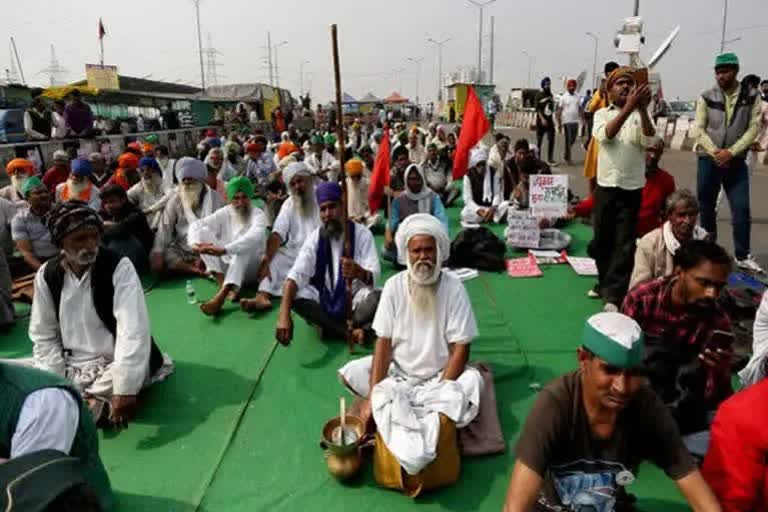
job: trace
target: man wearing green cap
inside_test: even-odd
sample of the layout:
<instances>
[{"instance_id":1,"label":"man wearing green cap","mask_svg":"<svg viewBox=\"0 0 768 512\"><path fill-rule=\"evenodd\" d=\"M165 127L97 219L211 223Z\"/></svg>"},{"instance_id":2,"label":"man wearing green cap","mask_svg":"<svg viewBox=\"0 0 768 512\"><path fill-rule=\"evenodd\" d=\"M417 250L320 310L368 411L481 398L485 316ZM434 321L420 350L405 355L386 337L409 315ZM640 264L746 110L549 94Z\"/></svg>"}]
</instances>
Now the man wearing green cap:
<instances>
[{"instance_id":1,"label":"man wearing green cap","mask_svg":"<svg viewBox=\"0 0 768 512\"><path fill-rule=\"evenodd\" d=\"M326 150L326 141L321 135L317 134L312 137L310 141L312 149L310 154L305 159L305 163L315 177L325 181L337 181L340 165L336 159ZM335 137L334 140L332 144L335 144Z\"/></svg>"},{"instance_id":2,"label":"man wearing green cap","mask_svg":"<svg viewBox=\"0 0 768 512\"><path fill-rule=\"evenodd\" d=\"M24 183L21 192L28 203L29 207L18 212L11 222L11 236L29 271L34 272L47 260L58 254L59 250L53 243L48 229L45 224L44 217L52 208L51 194L46 186L37 176L29 177Z\"/></svg>"},{"instance_id":3,"label":"man wearing green cap","mask_svg":"<svg viewBox=\"0 0 768 512\"><path fill-rule=\"evenodd\" d=\"M208 316L217 316L228 297L235 301L239 300L239 291L243 283L257 285L259 268L266 245L266 235L267 220L263 212L251 204L254 193L253 185L249 179L242 175L229 180L226 188L229 205L193 223L189 228L188 240L194 252L200 255L206 267L215 278L220 288L214 297L200 306L201 311Z\"/></svg>"},{"instance_id":4,"label":"man wearing green cap","mask_svg":"<svg viewBox=\"0 0 768 512\"><path fill-rule=\"evenodd\" d=\"M631 503L627 487L634 482L638 467L643 460L652 461L674 480L691 507L697 511L719 511L720 507L683 444L674 420L660 399L645 384L641 369L644 344L642 329L633 319L619 313L606 312L596 314L587 320L577 353L579 369L560 377L542 389L526 422L516 448L516 461L506 499L505 512L597 510L601 511L626 510Z\"/></svg>"},{"instance_id":5,"label":"man wearing green cap","mask_svg":"<svg viewBox=\"0 0 768 512\"><path fill-rule=\"evenodd\" d=\"M748 150L755 140L760 129L759 125L761 101L757 91L748 87L743 87L737 78L739 70L739 60L734 53L726 53L716 57L715 68L716 86L702 93L697 103L695 131L698 160L697 194L701 207L700 221L703 228L716 240L716 200L721 187L725 190L732 210L734 249L737 266L744 270L763 273L763 270L751 255L751 222L749 180L746 158Z\"/></svg>"}]
</instances>

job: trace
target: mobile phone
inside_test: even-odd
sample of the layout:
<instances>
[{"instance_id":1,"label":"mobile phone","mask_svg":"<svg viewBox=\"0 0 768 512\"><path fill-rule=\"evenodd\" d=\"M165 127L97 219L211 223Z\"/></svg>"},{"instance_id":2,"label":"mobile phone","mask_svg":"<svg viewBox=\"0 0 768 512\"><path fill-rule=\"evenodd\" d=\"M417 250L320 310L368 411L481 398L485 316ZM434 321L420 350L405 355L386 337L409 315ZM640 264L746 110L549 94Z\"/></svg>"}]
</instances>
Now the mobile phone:
<instances>
[{"instance_id":1,"label":"mobile phone","mask_svg":"<svg viewBox=\"0 0 768 512\"><path fill-rule=\"evenodd\" d=\"M648 68L640 68L635 71L634 74L635 86L639 87L643 85L647 85L649 83L648 72Z\"/></svg>"},{"instance_id":2,"label":"mobile phone","mask_svg":"<svg viewBox=\"0 0 768 512\"><path fill-rule=\"evenodd\" d=\"M719 330L715 330L710 337L709 341L707 342L706 347L713 351L718 349L725 350L730 349L734 342L735 337L733 333L726 331Z\"/></svg>"}]
</instances>

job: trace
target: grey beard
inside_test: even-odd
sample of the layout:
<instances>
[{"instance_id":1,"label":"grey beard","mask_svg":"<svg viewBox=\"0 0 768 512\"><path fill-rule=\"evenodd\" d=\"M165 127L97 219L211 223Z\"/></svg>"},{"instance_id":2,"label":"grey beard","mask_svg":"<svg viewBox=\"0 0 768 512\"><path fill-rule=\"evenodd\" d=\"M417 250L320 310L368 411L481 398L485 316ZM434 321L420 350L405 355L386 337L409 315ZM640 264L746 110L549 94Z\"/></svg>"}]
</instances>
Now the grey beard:
<instances>
[{"instance_id":1,"label":"grey beard","mask_svg":"<svg viewBox=\"0 0 768 512\"><path fill-rule=\"evenodd\" d=\"M250 205L247 205L243 208L233 208L235 214L236 222L242 226L246 226L250 224L251 214L251 209Z\"/></svg>"},{"instance_id":2,"label":"grey beard","mask_svg":"<svg viewBox=\"0 0 768 512\"><path fill-rule=\"evenodd\" d=\"M329 238L337 238L341 235L342 231L342 226L340 221L336 220L331 220L321 226L321 233L324 237Z\"/></svg>"},{"instance_id":3,"label":"grey beard","mask_svg":"<svg viewBox=\"0 0 768 512\"><path fill-rule=\"evenodd\" d=\"M313 191L309 190L303 196L293 195L294 200L294 204L301 218L305 218L309 216L309 214L314 212L315 208L315 202L313 196L312 197Z\"/></svg>"},{"instance_id":4,"label":"grey beard","mask_svg":"<svg viewBox=\"0 0 768 512\"><path fill-rule=\"evenodd\" d=\"M28 178L26 177L20 177L16 175L12 175L14 176L11 176L11 183L14 189L19 193L21 193L21 189L24 183Z\"/></svg>"},{"instance_id":5,"label":"grey beard","mask_svg":"<svg viewBox=\"0 0 768 512\"><path fill-rule=\"evenodd\" d=\"M143 178L141 179L143 190L148 193L153 195L158 192L162 183L162 179L158 177L154 176L149 180Z\"/></svg>"},{"instance_id":6,"label":"grey beard","mask_svg":"<svg viewBox=\"0 0 768 512\"><path fill-rule=\"evenodd\" d=\"M408 286L408 291L414 310L420 314L434 317L436 315L437 297L437 283L429 284L419 284L413 277L412 273L409 273Z\"/></svg>"},{"instance_id":7,"label":"grey beard","mask_svg":"<svg viewBox=\"0 0 768 512\"><path fill-rule=\"evenodd\" d=\"M98 249L94 251L91 251L87 249L82 249L76 253L71 253L67 251L62 250L67 260L72 263L81 266L89 266L95 263L96 258L98 254Z\"/></svg>"},{"instance_id":8,"label":"grey beard","mask_svg":"<svg viewBox=\"0 0 768 512\"><path fill-rule=\"evenodd\" d=\"M197 209L200 203L200 197L202 190L202 183L196 183L190 187L186 187L182 184L179 185L178 193L183 204L184 204L193 211Z\"/></svg>"},{"instance_id":9,"label":"grey beard","mask_svg":"<svg viewBox=\"0 0 768 512\"><path fill-rule=\"evenodd\" d=\"M68 179L67 183L69 187L72 198L76 198L88 187L88 182L86 181L76 183Z\"/></svg>"}]
</instances>

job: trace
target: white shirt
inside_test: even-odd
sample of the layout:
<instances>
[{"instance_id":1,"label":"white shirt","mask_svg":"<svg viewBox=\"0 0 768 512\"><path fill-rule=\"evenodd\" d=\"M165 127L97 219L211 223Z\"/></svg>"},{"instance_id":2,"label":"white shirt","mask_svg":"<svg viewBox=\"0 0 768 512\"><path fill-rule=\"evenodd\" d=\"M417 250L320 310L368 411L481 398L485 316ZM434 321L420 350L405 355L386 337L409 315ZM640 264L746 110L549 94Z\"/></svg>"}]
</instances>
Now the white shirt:
<instances>
[{"instance_id":1,"label":"white shirt","mask_svg":"<svg viewBox=\"0 0 768 512\"><path fill-rule=\"evenodd\" d=\"M580 99L578 95L565 92L560 98L558 106L561 112L562 123L565 124L579 123L580 119Z\"/></svg>"},{"instance_id":2,"label":"white shirt","mask_svg":"<svg viewBox=\"0 0 768 512\"><path fill-rule=\"evenodd\" d=\"M113 393L119 395L137 395L146 379L149 369L150 339L150 323L141 282L129 258L122 258L113 274L113 283L115 291L113 312L117 322L116 339L107 329L98 317L93 301L90 268L79 278L69 270L65 270L58 321L54 307L53 299L44 277L45 263L38 271L34 280L34 296L29 327L29 336L33 344L33 357L38 368L63 376L69 361L76 364L96 360L102 357L112 361Z\"/></svg>"},{"instance_id":3,"label":"white shirt","mask_svg":"<svg viewBox=\"0 0 768 512\"><path fill-rule=\"evenodd\" d=\"M249 115L249 121L251 124L255 124L259 122L258 113L257 114L256 110L251 110L250 114Z\"/></svg>"},{"instance_id":4,"label":"white shirt","mask_svg":"<svg viewBox=\"0 0 768 512\"><path fill-rule=\"evenodd\" d=\"M418 143L414 147L409 142L406 146L408 149L410 162L420 165L426 160L427 154L425 147Z\"/></svg>"},{"instance_id":5,"label":"white shirt","mask_svg":"<svg viewBox=\"0 0 768 512\"><path fill-rule=\"evenodd\" d=\"M41 389L29 394L23 403L11 441L10 458L15 458L31 453L48 449L56 450L68 454L73 445L80 417L80 409L79 405L70 392L64 389L52 387Z\"/></svg>"},{"instance_id":6,"label":"white shirt","mask_svg":"<svg viewBox=\"0 0 768 512\"><path fill-rule=\"evenodd\" d=\"M263 253L266 245L266 238L267 220L262 210L252 206L249 224L240 224L237 214L232 205L227 205L208 216L193 223L189 229L188 238L190 245L213 239L222 242L226 253L222 258L225 262L229 260L229 255L251 252Z\"/></svg>"},{"instance_id":7,"label":"white shirt","mask_svg":"<svg viewBox=\"0 0 768 512\"><path fill-rule=\"evenodd\" d=\"M149 224L152 229L157 229L163 213L164 208L170 199L176 192L175 186L168 190L164 184L161 184L155 192L151 193L145 189L141 181L132 186L127 192L127 196L130 201L139 207L146 216Z\"/></svg>"},{"instance_id":8,"label":"white shirt","mask_svg":"<svg viewBox=\"0 0 768 512\"><path fill-rule=\"evenodd\" d=\"M162 174L163 178L163 182L166 189L171 189L174 185L174 176L173 176L176 159L166 158L168 159L159 159L158 157L157 161L161 169ZM177 181L180 181L177 175Z\"/></svg>"},{"instance_id":9,"label":"white shirt","mask_svg":"<svg viewBox=\"0 0 768 512\"><path fill-rule=\"evenodd\" d=\"M320 228L316 228L305 241L293 266L289 272L287 278L293 280L298 288L297 297L315 301L319 301L319 291L309 283L315 273L315 267L320 235ZM355 229L354 260L365 270L372 273L374 287L381 273L379 261L373 235L367 227L357 223L353 224ZM339 274L343 245L343 236L331 240L331 257L333 268L333 275L337 278ZM353 302L353 308L363 300L368 293L358 293L371 290L356 279L352 284ZM335 283L331 283L329 274L326 274L326 283L331 290L335 287Z\"/></svg>"},{"instance_id":10,"label":"white shirt","mask_svg":"<svg viewBox=\"0 0 768 512\"><path fill-rule=\"evenodd\" d=\"M47 134L43 134L34 130L31 114L27 111L24 112L23 121L26 135L31 138L35 140L47 140L50 136Z\"/></svg>"},{"instance_id":11,"label":"white shirt","mask_svg":"<svg viewBox=\"0 0 768 512\"><path fill-rule=\"evenodd\" d=\"M608 123L619 115L620 109L614 105L596 111L594 118L593 135L599 143L597 178L598 184L603 187L616 187L627 190L633 190L642 189L645 184L645 153L644 146L650 143L652 138L643 135L640 114L636 111L632 112L614 138L608 139L606 135L606 127Z\"/></svg>"},{"instance_id":12,"label":"white shirt","mask_svg":"<svg viewBox=\"0 0 768 512\"><path fill-rule=\"evenodd\" d=\"M54 111L52 114L52 131L51 138L62 139L67 136L68 130L64 116Z\"/></svg>"},{"instance_id":13,"label":"white shirt","mask_svg":"<svg viewBox=\"0 0 768 512\"><path fill-rule=\"evenodd\" d=\"M388 280L384 287L372 327L378 336L390 339L393 347L393 361L409 376L426 379L434 376L445 369L450 356L449 343L468 344L478 335L476 322L468 295L461 280L443 272L438 285L436 301L437 307L436 318L427 318L412 307L408 289L408 271L402 271Z\"/></svg>"},{"instance_id":14,"label":"white shirt","mask_svg":"<svg viewBox=\"0 0 768 512\"><path fill-rule=\"evenodd\" d=\"M321 172L330 169L326 174L322 175L321 179L326 179L330 181L337 181L340 167L339 163L334 156L324 150L319 158L315 152L313 152L306 158L304 163L309 168L313 175L321 176Z\"/></svg>"},{"instance_id":15,"label":"white shirt","mask_svg":"<svg viewBox=\"0 0 768 512\"><path fill-rule=\"evenodd\" d=\"M313 214L306 217L301 216L293 204L295 198L291 195L283 204L272 228L272 232L278 234L282 241L281 250L295 258L304 243L312 232L320 225L319 211L316 207Z\"/></svg>"}]
</instances>

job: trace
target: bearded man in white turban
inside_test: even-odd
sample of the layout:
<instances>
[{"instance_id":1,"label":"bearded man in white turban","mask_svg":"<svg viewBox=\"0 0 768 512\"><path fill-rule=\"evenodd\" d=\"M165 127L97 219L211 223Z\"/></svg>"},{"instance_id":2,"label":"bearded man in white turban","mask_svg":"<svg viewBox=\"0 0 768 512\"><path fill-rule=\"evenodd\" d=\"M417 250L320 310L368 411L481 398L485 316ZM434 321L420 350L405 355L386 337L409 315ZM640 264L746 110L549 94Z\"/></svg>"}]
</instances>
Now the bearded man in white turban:
<instances>
[{"instance_id":1,"label":"bearded man in white turban","mask_svg":"<svg viewBox=\"0 0 768 512\"><path fill-rule=\"evenodd\" d=\"M283 172L284 183L289 187L290 196L283 204L272 228L272 232L268 240L259 275L260 282L259 293L252 299L241 301L241 308L246 311L258 311L272 308L271 297L282 297L282 288L287 275L294 263L304 242L315 229L320 226L320 218L314 190L314 179L310 170L303 162L288 165Z\"/></svg>"},{"instance_id":2,"label":"bearded man in white turban","mask_svg":"<svg viewBox=\"0 0 768 512\"><path fill-rule=\"evenodd\" d=\"M205 182L207 171L205 164L201 161L190 157L182 157L177 164L180 180L177 186L177 192L166 204L155 239L151 257L153 271L182 275L207 276L208 272L200 256L192 250L187 237L190 225L199 220L207 217L224 205L221 196L210 188Z\"/></svg>"},{"instance_id":3,"label":"bearded man in white turban","mask_svg":"<svg viewBox=\"0 0 768 512\"><path fill-rule=\"evenodd\" d=\"M449 256L450 241L442 223L430 214L412 214L399 227L396 239L399 258L408 268L386 281L373 325L377 338L374 355L351 361L338 371L343 384L354 394L365 399L361 415L365 423L372 417L385 444L408 474L415 475L436 459L441 413L460 428L469 424L477 415L483 382L478 370L468 365L471 341L478 335L476 322L467 292L459 279L441 271L441 266Z\"/></svg>"},{"instance_id":4,"label":"bearded man in white turban","mask_svg":"<svg viewBox=\"0 0 768 512\"><path fill-rule=\"evenodd\" d=\"M470 168L463 180L463 197L465 205L461 213L461 220L463 224L480 224L494 222L500 222L506 215L509 204L505 199L510 191L505 192L503 175L504 169L497 169L489 164L489 152L484 148L476 148L470 155Z\"/></svg>"}]
</instances>

